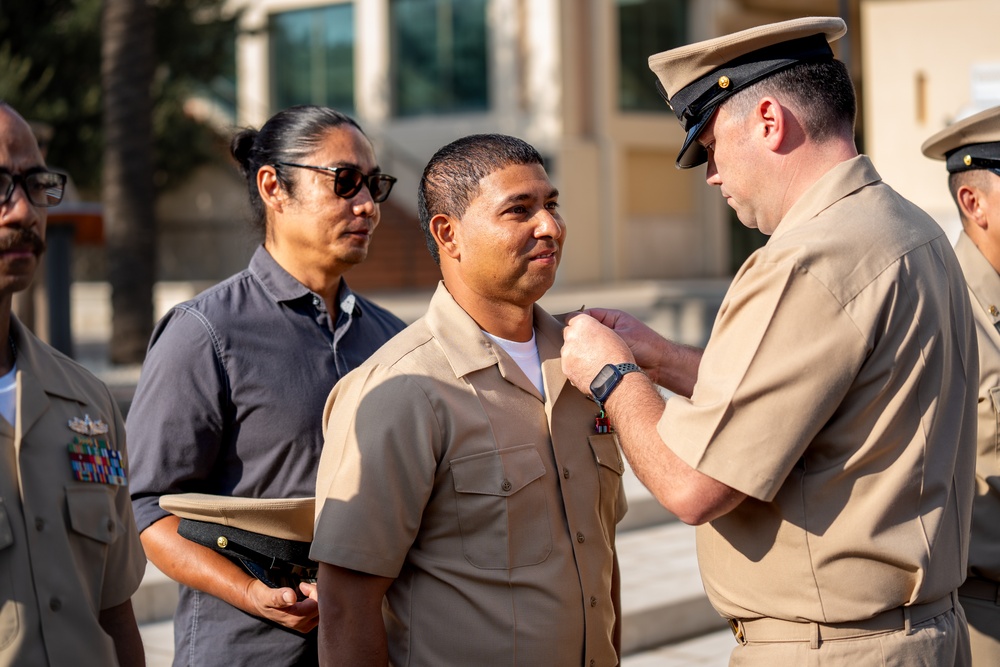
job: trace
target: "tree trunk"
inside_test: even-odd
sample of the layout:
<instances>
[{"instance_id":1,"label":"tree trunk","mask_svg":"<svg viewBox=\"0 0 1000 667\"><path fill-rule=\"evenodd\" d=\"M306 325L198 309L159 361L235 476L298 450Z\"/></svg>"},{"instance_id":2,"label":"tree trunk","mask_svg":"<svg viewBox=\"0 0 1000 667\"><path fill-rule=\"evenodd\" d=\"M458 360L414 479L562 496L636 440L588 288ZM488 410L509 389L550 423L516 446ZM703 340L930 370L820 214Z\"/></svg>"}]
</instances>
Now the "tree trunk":
<instances>
[{"instance_id":1,"label":"tree trunk","mask_svg":"<svg viewBox=\"0 0 1000 667\"><path fill-rule=\"evenodd\" d=\"M142 362L152 330L156 251L152 148L152 110L151 89L154 61L154 40L151 9L145 0L104 0L102 11L102 73L103 123L105 142L102 190L112 311L110 362L122 364Z\"/></svg>"}]
</instances>

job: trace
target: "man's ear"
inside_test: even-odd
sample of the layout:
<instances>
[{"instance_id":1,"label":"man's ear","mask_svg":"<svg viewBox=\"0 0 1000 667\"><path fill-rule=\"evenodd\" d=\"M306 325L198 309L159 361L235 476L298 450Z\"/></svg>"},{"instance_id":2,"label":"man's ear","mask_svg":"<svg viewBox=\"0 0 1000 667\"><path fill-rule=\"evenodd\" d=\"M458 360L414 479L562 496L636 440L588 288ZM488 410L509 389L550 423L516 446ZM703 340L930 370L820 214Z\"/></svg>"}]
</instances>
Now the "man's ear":
<instances>
[{"instance_id":1,"label":"man's ear","mask_svg":"<svg viewBox=\"0 0 1000 667\"><path fill-rule=\"evenodd\" d=\"M458 245L456 221L452 217L445 214L439 214L432 217L429 224L429 230L437 245L441 256L445 256L456 260L460 259L460 250Z\"/></svg>"},{"instance_id":2,"label":"man's ear","mask_svg":"<svg viewBox=\"0 0 1000 667\"><path fill-rule=\"evenodd\" d=\"M780 148L787 132L787 124L786 111L774 97L763 97L756 104L754 117L755 129L759 129L759 136L764 139L766 147L776 153Z\"/></svg>"},{"instance_id":3,"label":"man's ear","mask_svg":"<svg viewBox=\"0 0 1000 667\"><path fill-rule=\"evenodd\" d=\"M271 165L264 165L258 170L256 180L259 194L265 205L266 206L280 212L286 198L286 194L278 179L275 168Z\"/></svg>"},{"instance_id":4,"label":"man's ear","mask_svg":"<svg viewBox=\"0 0 1000 667\"><path fill-rule=\"evenodd\" d=\"M958 189L955 195L956 202L960 210L961 217L970 223L984 230L988 227L988 219L985 208L985 199L982 197L979 189L968 185L961 185Z\"/></svg>"}]
</instances>

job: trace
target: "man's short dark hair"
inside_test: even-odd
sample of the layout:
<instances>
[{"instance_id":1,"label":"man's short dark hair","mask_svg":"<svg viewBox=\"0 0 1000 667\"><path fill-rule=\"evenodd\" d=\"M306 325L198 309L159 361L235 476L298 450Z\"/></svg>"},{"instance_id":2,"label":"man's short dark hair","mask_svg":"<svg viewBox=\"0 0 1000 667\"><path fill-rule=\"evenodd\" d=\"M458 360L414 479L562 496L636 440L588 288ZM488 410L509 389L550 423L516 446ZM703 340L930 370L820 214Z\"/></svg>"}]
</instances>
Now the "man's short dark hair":
<instances>
[{"instance_id":1,"label":"man's short dark hair","mask_svg":"<svg viewBox=\"0 0 1000 667\"><path fill-rule=\"evenodd\" d=\"M428 248L435 261L440 265L440 257L436 243L430 231L430 221L435 215L444 214L456 218L461 218L470 204L480 193L479 182L485 177L499 170L510 166L528 164L544 164L540 154L529 144L515 137L499 134L476 134L459 139L438 150L425 167L418 190L418 212L420 224Z\"/></svg>"},{"instance_id":2,"label":"man's short dark hair","mask_svg":"<svg viewBox=\"0 0 1000 667\"><path fill-rule=\"evenodd\" d=\"M725 103L728 112L741 116L746 115L761 97L772 95L779 99L786 98L801 112L800 121L807 136L814 141L822 142L840 135L854 132L857 108L856 93L847 68L841 61L830 59L815 61L805 61L773 75L740 91Z\"/></svg>"}]
</instances>

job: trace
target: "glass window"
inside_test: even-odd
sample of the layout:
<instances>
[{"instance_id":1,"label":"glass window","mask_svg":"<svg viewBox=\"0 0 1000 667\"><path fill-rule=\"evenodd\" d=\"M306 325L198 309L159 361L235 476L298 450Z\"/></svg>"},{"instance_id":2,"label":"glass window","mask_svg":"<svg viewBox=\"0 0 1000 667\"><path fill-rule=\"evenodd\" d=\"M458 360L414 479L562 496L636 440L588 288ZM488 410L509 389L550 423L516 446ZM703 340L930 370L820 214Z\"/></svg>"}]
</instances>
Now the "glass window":
<instances>
[{"instance_id":1,"label":"glass window","mask_svg":"<svg viewBox=\"0 0 1000 667\"><path fill-rule=\"evenodd\" d=\"M622 110L637 111L670 111L655 87L655 76L648 67L648 56L687 43L687 0L617 0L618 14L620 63L619 72L619 106Z\"/></svg>"},{"instance_id":2,"label":"glass window","mask_svg":"<svg viewBox=\"0 0 1000 667\"><path fill-rule=\"evenodd\" d=\"M275 110L298 104L313 104L329 106L351 114L354 109L354 10L352 2L274 14L269 19L272 100Z\"/></svg>"},{"instance_id":3,"label":"glass window","mask_svg":"<svg viewBox=\"0 0 1000 667\"><path fill-rule=\"evenodd\" d=\"M434 113L481 111L488 109L488 75L486 14L487 0L391 0L390 25L394 63L393 72L393 87L396 113L401 116Z\"/></svg>"}]
</instances>

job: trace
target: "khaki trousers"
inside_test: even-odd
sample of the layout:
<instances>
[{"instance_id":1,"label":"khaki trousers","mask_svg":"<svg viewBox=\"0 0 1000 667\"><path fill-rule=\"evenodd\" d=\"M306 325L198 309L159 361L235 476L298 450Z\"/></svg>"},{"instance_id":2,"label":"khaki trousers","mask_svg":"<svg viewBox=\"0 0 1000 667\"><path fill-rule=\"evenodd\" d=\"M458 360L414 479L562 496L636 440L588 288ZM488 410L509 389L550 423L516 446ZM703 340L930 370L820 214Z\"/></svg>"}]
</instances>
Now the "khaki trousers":
<instances>
[{"instance_id":1,"label":"khaki trousers","mask_svg":"<svg viewBox=\"0 0 1000 667\"><path fill-rule=\"evenodd\" d=\"M971 667L969 633L964 614L960 607L941 614L912 628L909 636L901 629L857 638L822 641L817 649L811 649L808 641L792 642L750 642L742 646L738 644L731 654L729 667ZM1000 663L990 663L995 667Z\"/></svg>"}]
</instances>

